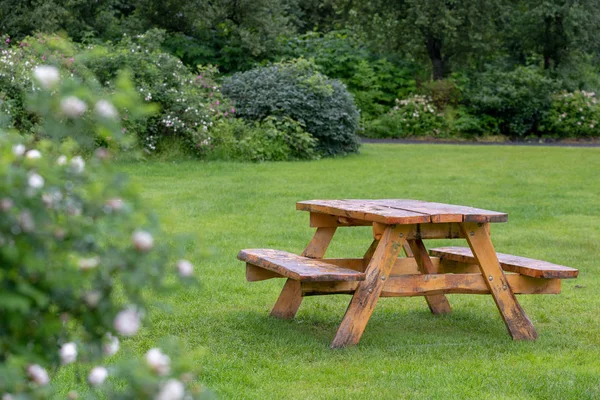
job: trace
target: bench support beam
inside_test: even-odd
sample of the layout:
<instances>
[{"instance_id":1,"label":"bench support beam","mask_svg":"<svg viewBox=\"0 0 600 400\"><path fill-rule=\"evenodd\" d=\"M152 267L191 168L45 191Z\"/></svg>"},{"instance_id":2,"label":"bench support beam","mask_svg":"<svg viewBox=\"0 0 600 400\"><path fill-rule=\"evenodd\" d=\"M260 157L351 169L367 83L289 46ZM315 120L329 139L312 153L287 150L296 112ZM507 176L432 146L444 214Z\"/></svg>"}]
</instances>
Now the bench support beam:
<instances>
[{"instance_id":1,"label":"bench support beam","mask_svg":"<svg viewBox=\"0 0 600 400\"><path fill-rule=\"evenodd\" d=\"M513 292L510 287L501 267L489 235L489 229L486 223L469 223L462 223L461 227L473 254L477 261L484 279L498 308L510 334L514 340L533 340L537 339L537 333L533 325L518 302Z\"/></svg>"},{"instance_id":2,"label":"bench support beam","mask_svg":"<svg viewBox=\"0 0 600 400\"><path fill-rule=\"evenodd\" d=\"M408 232L415 226L409 225L389 225L385 230L378 244L366 270L366 279L359 283L333 341L331 347L336 348L357 344L361 337L379 298L385 283L405 242Z\"/></svg>"},{"instance_id":3,"label":"bench support beam","mask_svg":"<svg viewBox=\"0 0 600 400\"><path fill-rule=\"evenodd\" d=\"M294 280L288 278L277 301L270 314L272 316L277 318L288 319L294 318L301 304L303 296L302 297L301 282ZM312 258L323 258L327 249L336 230L336 227L323 227L317 229L313 237L302 254L302 256Z\"/></svg>"}]
</instances>

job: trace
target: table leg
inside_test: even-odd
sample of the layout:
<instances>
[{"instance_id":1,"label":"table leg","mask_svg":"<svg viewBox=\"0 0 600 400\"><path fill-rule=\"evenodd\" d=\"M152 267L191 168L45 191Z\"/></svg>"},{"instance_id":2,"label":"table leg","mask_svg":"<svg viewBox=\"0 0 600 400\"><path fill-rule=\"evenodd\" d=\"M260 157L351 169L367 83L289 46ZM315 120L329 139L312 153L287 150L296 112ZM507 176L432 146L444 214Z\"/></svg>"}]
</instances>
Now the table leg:
<instances>
[{"instance_id":1,"label":"table leg","mask_svg":"<svg viewBox=\"0 0 600 400\"><path fill-rule=\"evenodd\" d=\"M270 314L273 317L284 319L289 319L294 318L302 302L301 282L294 280L288 278ZM302 256L313 258L323 258L327 249L336 230L336 227L319 227L316 231L313 237L302 254Z\"/></svg>"},{"instance_id":2,"label":"table leg","mask_svg":"<svg viewBox=\"0 0 600 400\"><path fill-rule=\"evenodd\" d=\"M461 223L461 228L479 265L481 272L499 310L511 336L515 340L535 340L537 337L537 333L533 325L518 302L510 287L498 261L497 256L490 238L488 224L476 223Z\"/></svg>"},{"instance_id":3,"label":"table leg","mask_svg":"<svg viewBox=\"0 0 600 400\"><path fill-rule=\"evenodd\" d=\"M366 270L366 280L359 283L333 341L331 347L337 348L358 343L362 335L377 302L386 280L400 252L408 234L413 227L412 225L390 225L385 230Z\"/></svg>"},{"instance_id":4,"label":"table leg","mask_svg":"<svg viewBox=\"0 0 600 400\"><path fill-rule=\"evenodd\" d=\"M428 254L426 247L421 239L416 239L414 240L408 240L408 243L421 273L426 274L435 274L437 271L432 262ZM425 296L426 301L430 309L433 314L443 314L451 312L451 307L445 295L441 294L437 295L433 295Z\"/></svg>"}]
</instances>

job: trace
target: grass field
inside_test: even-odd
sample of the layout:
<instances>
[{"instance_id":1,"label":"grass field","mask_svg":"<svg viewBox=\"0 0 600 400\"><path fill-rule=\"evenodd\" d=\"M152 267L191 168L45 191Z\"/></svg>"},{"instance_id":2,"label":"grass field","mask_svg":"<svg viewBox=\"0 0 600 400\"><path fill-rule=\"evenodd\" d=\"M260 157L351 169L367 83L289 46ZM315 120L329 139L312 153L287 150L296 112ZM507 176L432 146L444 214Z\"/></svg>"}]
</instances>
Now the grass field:
<instances>
[{"instance_id":1,"label":"grass field","mask_svg":"<svg viewBox=\"0 0 600 400\"><path fill-rule=\"evenodd\" d=\"M152 326L130 342L141 354L163 334L181 336L190 348L203 348L198 357L202 381L222 399L423 399L427 398L550 399L600 399L600 148L494 147L439 145L368 145L363 146L360 155L312 162L249 164L196 162L127 164L122 167L141 185L144 197L157 209L170 233L191 232L197 240L195 263L202 287L185 289L164 299L173 309L153 312ZM498 251L543 259L580 269L579 279L564 281L561 295L518 297L541 337L535 342L512 342L490 296L449 295L453 313L441 317L430 314L423 298L381 299L358 347L332 351L329 346L349 300L348 295L305 298L295 321L267 318L284 281L245 282L244 265L235 258L241 248L264 247L300 252L312 236L307 214L295 210L295 201L320 198L406 198L467 205L509 213L509 223L492 225L492 238ZM360 257L372 239L369 228L343 228L336 234L327 256ZM429 247L446 242L426 242Z\"/></svg>"}]
</instances>

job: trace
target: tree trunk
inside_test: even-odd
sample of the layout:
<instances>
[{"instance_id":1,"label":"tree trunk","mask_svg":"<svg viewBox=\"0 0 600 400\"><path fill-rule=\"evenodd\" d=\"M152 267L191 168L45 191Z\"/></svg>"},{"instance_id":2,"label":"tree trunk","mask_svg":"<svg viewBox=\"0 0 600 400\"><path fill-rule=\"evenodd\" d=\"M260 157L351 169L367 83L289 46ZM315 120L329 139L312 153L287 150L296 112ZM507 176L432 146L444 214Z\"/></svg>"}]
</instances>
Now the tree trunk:
<instances>
[{"instance_id":1,"label":"tree trunk","mask_svg":"<svg viewBox=\"0 0 600 400\"><path fill-rule=\"evenodd\" d=\"M430 36L426 37L426 45L427 51L431 61L433 70L433 80L439 80L444 78L445 72L445 61L442 55L442 50L441 52L442 45L441 40Z\"/></svg>"}]
</instances>

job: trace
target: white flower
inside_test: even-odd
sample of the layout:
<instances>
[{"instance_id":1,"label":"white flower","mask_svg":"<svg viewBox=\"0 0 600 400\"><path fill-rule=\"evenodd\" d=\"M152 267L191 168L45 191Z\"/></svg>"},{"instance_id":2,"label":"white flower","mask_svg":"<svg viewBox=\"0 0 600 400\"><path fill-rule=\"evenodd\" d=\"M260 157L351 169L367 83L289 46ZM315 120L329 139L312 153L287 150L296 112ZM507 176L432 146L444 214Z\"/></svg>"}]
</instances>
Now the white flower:
<instances>
[{"instance_id":1,"label":"white flower","mask_svg":"<svg viewBox=\"0 0 600 400\"><path fill-rule=\"evenodd\" d=\"M110 198L112 199L108 199L105 203L106 206L112 210L118 211L122 209L124 204L122 200L118 198Z\"/></svg>"},{"instance_id":2,"label":"white flower","mask_svg":"<svg viewBox=\"0 0 600 400\"><path fill-rule=\"evenodd\" d=\"M65 343L61 348L59 352L62 364L68 364L73 362L76 361L77 355L77 351L76 344L72 342L68 342L70 343Z\"/></svg>"},{"instance_id":3,"label":"white flower","mask_svg":"<svg viewBox=\"0 0 600 400\"><path fill-rule=\"evenodd\" d=\"M57 162L56 160L57 165L62 166L66 165L67 161L67 157L64 155L62 155L58 157Z\"/></svg>"},{"instance_id":4,"label":"white flower","mask_svg":"<svg viewBox=\"0 0 600 400\"><path fill-rule=\"evenodd\" d=\"M73 170L77 173L82 173L84 170L85 166L85 162L82 158L81 156L76 156L72 158L71 163L70 163Z\"/></svg>"},{"instance_id":5,"label":"white flower","mask_svg":"<svg viewBox=\"0 0 600 400\"><path fill-rule=\"evenodd\" d=\"M47 89L51 89L53 87L59 82L60 78L59 72L56 67L44 65L39 65L34 70L34 76L43 87Z\"/></svg>"},{"instance_id":6,"label":"white flower","mask_svg":"<svg viewBox=\"0 0 600 400\"><path fill-rule=\"evenodd\" d=\"M147 352L145 356L148 366L155 372L159 375L163 376L167 375L170 371L170 358L166 355L158 348L152 348Z\"/></svg>"},{"instance_id":7,"label":"white flower","mask_svg":"<svg viewBox=\"0 0 600 400\"><path fill-rule=\"evenodd\" d=\"M124 336L131 336L135 335L138 331L140 327L141 323L140 316L136 309L132 307L126 309L121 311L117 314L113 323L116 331L120 334Z\"/></svg>"},{"instance_id":8,"label":"white flower","mask_svg":"<svg viewBox=\"0 0 600 400\"><path fill-rule=\"evenodd\" d=\"M48 384L50 380L48 374L44 368L37 364L33 364L35 365L30 365L27 369L27 373L30 379L39 385L44 386Z\"/></svg>"},{"instance_id":9,"label":"white flower","mask_svg":"<svg viewBox=\"0 0 600 400\"><path fill-rule=\"evenodd\" d=\"M98 304L102 297L101 291L93 290L84 294L84 300L89 307L95 308Z\"/></svg>"},{"instance_id":10,"label":"white flower","mask_svg":"<svg viewBox=\"0 0 600 400\"><path fill-rule=\"evenodd\" d=\"M12 147L13 154L17 156L21 156L25 153L26 149L26 147L22 144L17 144Z\"/></svg>"},{"instance_id":11,"label":"white flower","mask_svg":"<svg viewBox=\"0 0 600 400\"><path fill-rule=\"evenodd\" d=\"M183 277L189 277L193 275L193 272L194 268L192 264L188 260L182 259L176 263L176 267L180 276Z\"/></svg>"},{"instance_id":12,"label":"white flower","mask_svg":"<svg viewBox=\"0 0 600 400\"><path fill-rule=\"evenodd\" d=\"M41 153L39 150L33 149L26 152L26 158L31 159L37 159L41 158Z\"/></svg>"},{"instance_id":13,"label":"white flower","mask_svg":"<svg viewBox=\"0 0 600 400\"><path fill-rule=\"evenodd\" d=\"M109 102L105 100L100 100L96 103L95 108L95 110L98 115L102 117L107 118L113 119L117 117L118 113L115 107Z\"/></svg>"},{"instance_id":14,"label":"white flower","mask_svg":"<svg viewBox=\"0 0 600 400\"><path fill-rule=\"evenodd\" d=\"M8 211L9 210L13 207L14 203L12 199L10 198L4 198L0 200L0 210L4 211Z\"/></svg>"},{"instance_id":15,"label":"white flower","mask_svg":"<svg viewBox=\"0 0 600 400\"><path fill-rule=\"evenodd\" d=\"M95 366L90 372L88 376L88 381L90 384L94 386L98 386L102 384L108 376L108 372L106 368L101 366Z\"/></svg>"},{"instance_id":16,"label":"white flower","mask_svg":"<svg viewBox=\"0 0 600 400\"><path fill-rule=\"evenodd\" d=\"M87 270L92 269L98 266L99 264L99 257L93 257L89 258L85 258L79 259L78 264L81 270Z\"/></svg>"},{"instance_id":17,"label":"white flower","mask_svg":"<svg viewBox=\"0 0 600 400\"><path fill-rule=\"evenodd\" d=\"M146 252L152 249L154 242L152 235L148 232L141 230L137 230L132 234L132 239L135 249L141 252Z\"/></svg>"},{"instance_id":18,"label":"white flower","mask_svg":"<svg viewBox=\"0 0 600 400\"><path fill-rule=\"evenodd\" d=\"M36 173L33 173L29 175L28 180L28 184L31 188L36 189L41 189L44 185L45 181L44 181L43 177Z\"/></svg>"},{"instance_id":19,"label":"white flower","mask_svg":"<svg viewBox=\"0 0 600 400\"><path fill-rule=\"evenodd\" d=\"M104 355L109 356L111 356L117 353L120 347L120 343L118 338L114 336L110 333L107 333L105 340L105 341L102 346L103 351Z\"/></svg>"},{"instance_id":20,"label":"white flower","mask_svg":"<svg viewBox=\"0 0 600 400\"><path fill-rule=\"evenodd\" d=\"M176 379L169 379L161 388L160 392L158 394L155 398L155 400L182 400L185 394L185 391L183 383Z\"/></svg>"},{"instance_id":21,"label":"white flower","mask_svg":"<svg viewBox=\"0 0 600 400\"><path fill-rule=\"evenodd\" d=\"M9 393L4 393L2 396L2 400L12 400L14 399L13 396Z\"/></svg>"},{"instance_id":22,"label":"white flower","mask_svg":"<svg viewBox=\"0 0 600 400\"><path fill-rule=\"evenodd\" d=\"M83 101L78 98L74 96L70 96L63 99L60 104L62 110L64 114L72 118L80 117L87 109L87 105Z\"/></svg>"}]
</instances>

